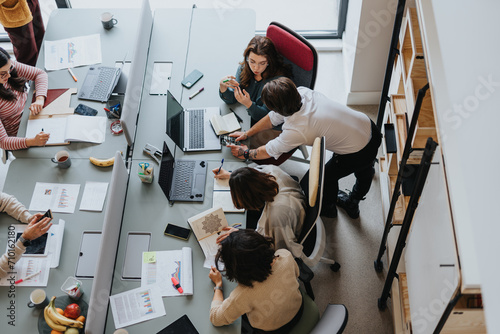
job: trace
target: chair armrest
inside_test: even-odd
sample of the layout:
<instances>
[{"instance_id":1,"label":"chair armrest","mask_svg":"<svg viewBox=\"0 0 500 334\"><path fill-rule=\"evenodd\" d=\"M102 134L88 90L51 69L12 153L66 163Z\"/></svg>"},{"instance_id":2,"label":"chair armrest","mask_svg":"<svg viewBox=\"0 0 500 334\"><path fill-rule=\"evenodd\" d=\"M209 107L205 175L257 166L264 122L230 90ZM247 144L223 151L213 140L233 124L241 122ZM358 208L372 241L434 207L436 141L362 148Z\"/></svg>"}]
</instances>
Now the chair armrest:
<instances>
[{"instance_id":1,"label":"chair armrest","mask_svg":"<svg viewBox=\"0 0 500 334\"><path fill-rule=\"evenodd\" d=\"M314 274L312 270L304 263L302 259L298 258L294 258L299 268L300 273L299 274L299 280L303 282L306 292L313 301L315 299L313 290L312 289L311 283L310 283L314 276Z\"/></svg>"}]
</instances>

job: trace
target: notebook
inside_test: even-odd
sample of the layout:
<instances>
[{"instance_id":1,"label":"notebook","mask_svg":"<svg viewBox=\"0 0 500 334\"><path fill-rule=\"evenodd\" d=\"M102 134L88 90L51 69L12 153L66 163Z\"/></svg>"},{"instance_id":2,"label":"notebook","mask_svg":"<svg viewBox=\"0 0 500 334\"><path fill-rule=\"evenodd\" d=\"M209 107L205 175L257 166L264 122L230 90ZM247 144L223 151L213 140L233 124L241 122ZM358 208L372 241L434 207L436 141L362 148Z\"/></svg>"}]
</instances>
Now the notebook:
<instances>
[{"instance_id":1,"label":"notebook","mask_svg":"<svg viewBox=\"0 0 500 334\"><path fill-rule=\"evenodd\" d=\"M204 198L207 169L207 163L202 160L180 160L176 161L164 141L162 158L158 180L159 184L169 201L178 201L203 202Z\"/></svg>"},{"instance_id":2,"label":"notebook","mask_svg":"<svg viewBox=\"0 0 500 334\"><path fill-rule=\"evenodd\" d=\"M108 100L113 90L116 86L119 80L122 68L101 66L91 66L88 71L83 84L78 93L78 98L81 99L105 102Z\"/></svg>"},{"instance_id":3,"label":"notebook","mask_svg":"<svg viewBox=\"0 0 500 334\"><path fill-rule=\"evenodd\" d=\"M170 91L167 91L167 124L166 133L176 144L182 151L195 151L220 150L221 146L220 142L211 126L210 119L215 115L220 115L220 109L217 107L193 109L184 109L180 103L174 98Z\"/></svg>"}]
</instances>

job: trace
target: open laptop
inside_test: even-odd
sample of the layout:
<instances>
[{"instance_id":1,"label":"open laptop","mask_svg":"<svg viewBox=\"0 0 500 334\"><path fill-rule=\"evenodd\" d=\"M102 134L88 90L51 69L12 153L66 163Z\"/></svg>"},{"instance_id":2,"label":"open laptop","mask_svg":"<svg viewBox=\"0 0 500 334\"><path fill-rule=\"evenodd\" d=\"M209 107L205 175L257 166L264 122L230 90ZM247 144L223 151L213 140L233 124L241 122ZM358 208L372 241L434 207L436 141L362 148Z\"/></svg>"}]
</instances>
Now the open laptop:
<instances>
[{"instance_id":1,"label":"open laptop","mask_svg":"<svg viewBox=\"0 0 500 334\"><path fill-rule=\"evenodd\" d=\"M170 91L167 91L167 122L166 133L177 145L182 151L194 151L221 150L221 144L210 123L210 118L215 114L220 114L220 110L218 107L204 108L198 108L184 109L178 101L173 96Z\"/></svg>"},{"instance_id":2,"label":"open laptop","mask_svg":"<svg viewBox=\"0 0 500 334\"><path fill-rule=\"evenodd\" d=\"M206 161L200 160L175 160L164 141L162 158L158 180L159 184L169 201L178 201L201 202L204 200L205 188L207 169L207 165Z\"/></svg>"},{"instance_id":3,"label":"open laptop","mask_svg":"<svg viewBox=\"0 0 500 334\"><path fill-rule=\"evenodd\" d=\"M108 101L110 96L117 84L119 80L122 68L101 66L91 66L88 71L83 84L77 95L79 99L91 100L96 101L104 102Z\"/></svg>"}]
</instances>

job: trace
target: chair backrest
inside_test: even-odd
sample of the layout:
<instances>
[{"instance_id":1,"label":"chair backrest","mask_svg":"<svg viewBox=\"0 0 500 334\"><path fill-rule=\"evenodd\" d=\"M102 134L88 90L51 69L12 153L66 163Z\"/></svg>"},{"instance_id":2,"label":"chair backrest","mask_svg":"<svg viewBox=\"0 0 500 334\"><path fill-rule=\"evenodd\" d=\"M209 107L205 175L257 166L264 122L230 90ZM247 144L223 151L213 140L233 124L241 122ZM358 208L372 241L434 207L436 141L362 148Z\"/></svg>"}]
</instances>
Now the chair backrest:
<instances>
[{"instance_id":1,"label":"chair backrest","mask_svg":"<svg viewBox=\"0 0 500 334\"><path fill-rule=\"evenodd\" d=\"M346 307L342 304L329 304L325 310L320 320L314 328L309 334L341 334L344 330L346 326L348 319L348 312Z\"/></svg>"},{"instance_id":2,"label":"chair backrest","mask_svg":"<svg viewBox=\"0 0 500 334\"><path fill-rule=\"evenodd\" d=\"M303 37L287 27L277 22L271 22L267 29L266 36L272 40L279 54L283 56L286 64L290 64L292 67L292 79L297 86L304 86L314 90L316 78L318 62L318 56L314 47Z\"/></svg>"},{"instance_id":3,"label":"chair backrest","mask_svg":"<svg viewBox=\"0 0 500 334\"><path fill-rule=\"evenodd\" d=\"M303 251L306 256L309 256L315 249L317 245L321 240L316 240L319 232L324 233L324 228L321 221L320 227L317 223L320 218L321 207L323 191L325 160L326 151L325 146L325 137L319 137L315 139L312 147L310 163L309 176L307 180L301 180L301 186L306 195L307 201L306 214L299 241L304 247ZM322 255L321 249L319 255Z\"/></svg>"}]
</instances>

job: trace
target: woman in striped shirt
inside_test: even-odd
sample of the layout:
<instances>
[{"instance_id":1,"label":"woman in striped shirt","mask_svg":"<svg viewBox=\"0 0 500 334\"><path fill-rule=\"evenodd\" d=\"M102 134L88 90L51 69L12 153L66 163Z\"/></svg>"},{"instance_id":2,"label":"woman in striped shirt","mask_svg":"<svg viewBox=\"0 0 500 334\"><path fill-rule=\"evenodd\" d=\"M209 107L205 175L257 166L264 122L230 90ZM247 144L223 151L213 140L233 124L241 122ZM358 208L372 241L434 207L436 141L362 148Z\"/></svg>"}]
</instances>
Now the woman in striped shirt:
<instances>
[{"instance_id":1,"label":"woman in striped shirt","mask_svg":"<svg viewBox=\"0 0 500 334\"><path fill-rule=\"evenodd\" d=\"M43 70L11 60L9 54L2 48L0 48L0 148L7 150L13 150L24 149L33 146L44 146L49 138L49 133L39 132L34 138L24 138L16 137L24 108L28 95L26 86L26 82L33 79L35 82L36 99L29 108L32 115L38 114L42 109L47 94L48 82L48 76Z\"/></svg>"}]
</instances>

